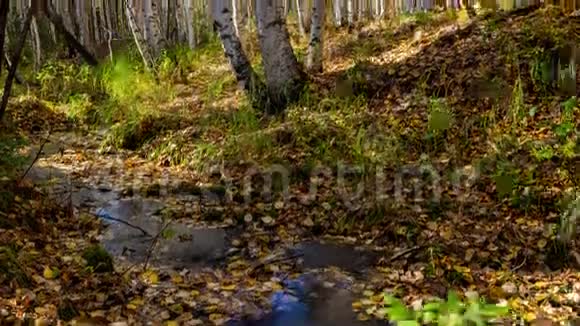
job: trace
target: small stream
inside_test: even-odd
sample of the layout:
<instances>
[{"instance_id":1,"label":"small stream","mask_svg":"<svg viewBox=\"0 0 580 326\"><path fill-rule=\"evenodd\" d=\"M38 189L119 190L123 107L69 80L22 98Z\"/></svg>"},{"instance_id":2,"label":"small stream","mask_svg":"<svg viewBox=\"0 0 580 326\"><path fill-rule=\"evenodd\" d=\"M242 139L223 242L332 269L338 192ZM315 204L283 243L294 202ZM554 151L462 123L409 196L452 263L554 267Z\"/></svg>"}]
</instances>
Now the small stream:
<instances>
[{"instance_id":1,"label":"small stream","mask_svg":"<svg viewBox=\"0 0 580 326\"><path fill-rule=\"evenodd\" d=\"M117 261L132 264L147 261L150 265L160 269L199 271L203 269L223 267L228 256L238 254L241 249L231 244L242 232L241 227L219 227L199 226L189 221L164 221L163 213L169 198L175 194L154 198L131 194L127 197L122 190L111 186L113 180L102 180L103 184L93 184L79 177L80 173L67 164L57 164L48 160L43 164L37 164L27 176L36 183L48 185L48 192L64 204L69 199L77 212L88 212L101 218L107 226L100 239L102 245ZM229 325L297 326L354 325L380 325L375 323L357 321L356 315L352 310L353 293L349 282L328 282L323 269L333 267L357 276L363 275L365 270L374 265L379 256L371 251L361 251L350 245L322 242L309 240L284 248L288 255L296 255L298 271L303 271L303 276L309 279L311 284L334 284L330 287L317 287L316 294L323 292L323 296L314 297L309 295L308 303L298 307L282 303L289 298L286 289L273 295L274 313L265 313L258 319L230 320ZM45 148L45 156L57 155L61 148L49 142ZM302 291L311 292L315 291L307 286Z\"/></svg>"},{"instance_id":2,"label":"small stream","mask_svg":"<svg viewBox=\"0 0 580 326\"><path fill-rule=\"evenodd\" d=\"M346 326L365 325L380 325L375 322L359 322L352 310L353 294L350 290L348 282L341 282L328 288L322 287L314 291L313 285L290 280L288 287L300 285L300 291L305 292L303 299L296 296L296 290L287 293L287 289L273 294L272 301L275 310L255 320L231 320L228 325L299 326L321 326L342 325ZM239 230L232 228L199 228L179 222L173 222L164 230L170 230L170 236L160 238L150 256L149 263L160 268L199 270L209 267L219 267L229 255L237 253L239 249L232 246L231 241L239 234ZM104 220L109 226L102 239L103 246L118 259L140 262L145 261L152 239L137 228L113 221L109 218L121 219L141 228L151 235L158 234L165 226L159 213L164 206L160 201L135 197L119 199L105 203L99 212L101 216L107 215ZM288 255L296 255L304 274L299 278L306 278L311 283L321 285L327 280L325 274L312 271L333 267L360 276L366 267L373 265L378 256L370 252L362 252L349 245L306 241L287 249ZM309 304L297 304L295 300L306 300ZM315 291L318 297L312 297Z\"/></svg>"}]
</instances>

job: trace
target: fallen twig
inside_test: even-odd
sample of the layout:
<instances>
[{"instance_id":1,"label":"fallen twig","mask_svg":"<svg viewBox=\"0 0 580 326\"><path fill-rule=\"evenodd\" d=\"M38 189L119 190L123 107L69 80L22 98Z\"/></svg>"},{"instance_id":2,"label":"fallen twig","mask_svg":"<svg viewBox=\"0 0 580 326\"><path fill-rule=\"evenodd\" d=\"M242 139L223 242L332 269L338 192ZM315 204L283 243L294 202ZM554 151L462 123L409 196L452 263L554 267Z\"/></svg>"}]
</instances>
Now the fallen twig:
<instances>
[{"instance_id":1,"label":"fallen twig","mask_svg":"<svg viewBox=\"0 0 580 326\"><path fill-rule=\"evenodd\" d=\"M256 270L260 268L270 264L283 262L298 258L303 256L303 253L295 253L288 256L284 255L287 253L282 253L284 254L272 255L268 257L267 257L261 261L257 262L254 266L252 266L248 273L250 275Z\"/></svg>"},{"instance_id":2,"label":"fallen twig","mask_svg":"<svg viewBox=\"0 0 580 326\"><path fill-rule=\"evenodd\" d=\"M155 237L152 241L150 246L147 251L147 253L144 264L143 268L143 272L147 270L148 263L150 259L150 257L158 240L161 235L165 230L171 223L172 221L170 220L165 224L161 230L157 233Z\"/></svg>"},{"instance_id":3,"label":"fallen twig","mask_svg":"<svg viewBox=\"0 0 580 326\"><path fill-rule=\"evenodd\" d=\"M521 264L518 265L511 269L511 272L515 272L516 271L525 265L525 264L527 260L527 259L525 256L524 259Z\"/></svg>"},{"instance_id":4,"label":"fallen twig","mask_svg":"<svg viewBox=\"0 0 580 326\"><path fill-rule=\"evenodd\" d=\"M37 162L41 155L45 146L48 141L50 137L50 130L47 136L43 141L40 146L39 150L37 152L35 157L24 173L19 179L17 183L19 185L27 175L34 165Z\"/></svg>"},{"instance_id":5,"label":"fallen twig","mask_svg":"<svg viewBox=\"0 0 580 326\"><path fill-rule=\"evenodd\" d=\"M392 262L408 254L421 248L422 246L417 245L417 246L412 247L401 251L393 255L388 261L388 262Z\"/></svg>"},{"instance_id":6,"label":"fallen twig","mask_svg":"<svg viewBox=\"0 0 580 326\"><path fill-rule=\"evenodd\" d=\"M138 230L142 232L144 236L151 237L152 237L150 233L149 233L144 229L138 226L124 220L120 219L104 214L98 214L98 217L108 220L118 222L130 227Z\"/></svg>"}]
</instances>

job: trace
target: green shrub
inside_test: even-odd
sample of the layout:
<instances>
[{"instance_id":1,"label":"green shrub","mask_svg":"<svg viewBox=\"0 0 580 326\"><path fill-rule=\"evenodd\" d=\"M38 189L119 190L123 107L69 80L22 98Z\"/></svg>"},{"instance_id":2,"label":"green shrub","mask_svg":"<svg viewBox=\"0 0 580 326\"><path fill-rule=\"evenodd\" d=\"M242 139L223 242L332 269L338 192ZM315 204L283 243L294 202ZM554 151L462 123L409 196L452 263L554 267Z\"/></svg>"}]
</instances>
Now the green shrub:
<instances>
[{"instance_id":1,"label":"green shrub","mask_svg":"<svg viewBox=\"0 0 580 326\"><path fill-rule=\"evenodd\" d=\"M384 311L389 320L394 321L401 326L407 326L429 324L433 324L449 326L462 326L467 324L480 325L486 325L489 321L505 316L510 312L508 307L485 303L477 294L470 295L465 302L461 301L459 297L453 292L449 292L447 301L441 300L434 300L414 309L409 309L399 300L386 294L384 301L385 306Z\"/></svg>"},{"instance_id":2,"label":"green shrub","mask_svg":"<svg viewBox=\"0 0 580 326\"><path fill-rule=\"evenodd\" d=\"M25 156L21 155L20 150L27 143L24 139L16 136L8 135L4 135L0 134L0 180L14 177L15 173L23 166L27 159Z\"/></svg>"},{"instance_id":3,"label":"green shrub","mask_svg":"<svg viewBox=\"0 0 580 326\"><path fill-rule=\"evenodd\" d=\"M86 261L88 266L93 272L100 273L114 272L113 260L110 254L103 248L99 245L93 245L85 250L82 256Z\"/></svg>"}]
</instances>

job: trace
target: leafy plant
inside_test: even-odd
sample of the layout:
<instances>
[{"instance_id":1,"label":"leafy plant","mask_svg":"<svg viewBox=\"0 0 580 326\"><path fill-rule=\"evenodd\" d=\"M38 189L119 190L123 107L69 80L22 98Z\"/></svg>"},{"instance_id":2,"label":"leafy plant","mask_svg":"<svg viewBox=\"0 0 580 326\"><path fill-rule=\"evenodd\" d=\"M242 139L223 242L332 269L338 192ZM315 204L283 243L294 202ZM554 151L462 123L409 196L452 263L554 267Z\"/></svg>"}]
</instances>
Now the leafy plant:
<instances>
[{"instance_id":1,"label":"leafy plant","mask_svg":"<svg viewBox=\"0 0 580 326\"><path fill-rule=\"evenodd\" d=\"M580 213L580 197L577 196L573 197L569 196L568 198L563 200L563 206L565 206L560 218L560 225L559 236L562 243L567 243L575 238L577 232L578 216Z\"/></svg>"},{"instance_id":2,"label":"leafy plant","mask_svg":"<svg viewBox=\"0 0 580 326\"><path fill-rule=\"evenodd\" d=\"M574 111L578 106L578 102L577 98L575 96L571 97L563 103L562 102L563 112L563 120L565 121L569 121L573 119L574 117Z\"/></svg>"},{"instance_id":3,"label":"leafy plant","mask_svg":"<svg viewBox=\"0 0 580 326\"><path fill-rule=\"evenodd\" d=\"M510 117L513 125L520 124L521 120L525 118L526 113L524 110L524 94L522 81L520 77L518 77L513 87L512 91L512 95L510 109Z\"/></svg>"},{"instance_id":4,"label":"leafy plant","mask_svg":"<svg viewBox=\"0 0 580 326\"><path fill-rule=\"evenodd\" d=\"M533 148L532 151L533 156L539 161L543 161L550 160L554 157L555 153L552 147L548 145L540 145L540 147L538 148Z\"/></svg>"},{"instance_id":5,"label":"leafy plant","mask_svg":"<svg viewBox=\"0 0 580 326\"><path fill-rule=\"evenodd\" d=\"M384 302L385 305L384 312L388 319L397 322L397 325L410 326L415 325L432 324L450 326L461 326L467 323L477 325L485 325L493 319L507 315L510 312L508 307L492 304L488 304L476 294L470 295L465 302L461 301L455 292L448 292L447 301L439 300L435 300L427 303L415 309L408 309L400 300L389 295L385 295Z\"/></svg>"},{"instance_id":6,"label":"leafy plant","mask_svg":"<svg viewBox=\"0 0 580 326\"><path fill-rule=\"evenodd\" d=\"M114 271L113 260L111 256L104 248L99 245L93 245L85 250L83 254L83 259L85 259L87 263L87 267L92 271L96 273L105 273Z\"/></svg>"}]
</instances>

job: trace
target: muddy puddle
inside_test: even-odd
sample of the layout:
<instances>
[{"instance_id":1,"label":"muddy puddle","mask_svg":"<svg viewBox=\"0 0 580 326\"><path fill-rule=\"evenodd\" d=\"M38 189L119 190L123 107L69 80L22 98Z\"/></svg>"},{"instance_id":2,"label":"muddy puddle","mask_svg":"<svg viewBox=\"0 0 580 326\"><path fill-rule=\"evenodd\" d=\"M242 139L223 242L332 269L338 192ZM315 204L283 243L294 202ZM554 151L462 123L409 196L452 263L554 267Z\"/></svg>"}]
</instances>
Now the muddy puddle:
<instances>
[{"instance_id":1,"label":"muddy puddle","mask_svg":"<svg viewBox=\"0 0 580 326\"><path fill-rule=\"evenodd\" d=\"M162 267L179 268L196 268L214 264L222 260L227 255L229 247L229 230L221 228L197 227L174 221L164 221L161 213L164 205L159 201L137 197L119 199L108 202L98 209L96 213L108 226L101 239L104 248L117 258L135 263L142 262L148 259L149 263Z\"/></svg>"}]
</instances>

